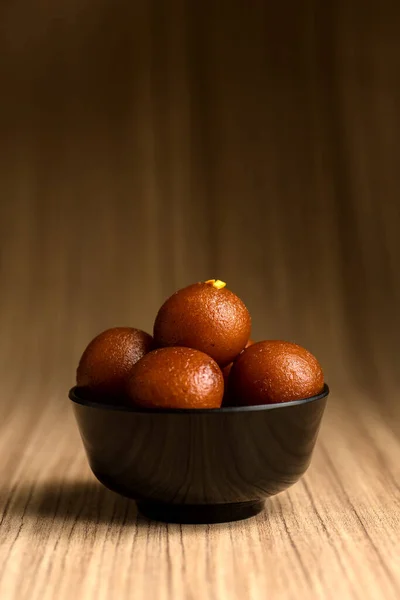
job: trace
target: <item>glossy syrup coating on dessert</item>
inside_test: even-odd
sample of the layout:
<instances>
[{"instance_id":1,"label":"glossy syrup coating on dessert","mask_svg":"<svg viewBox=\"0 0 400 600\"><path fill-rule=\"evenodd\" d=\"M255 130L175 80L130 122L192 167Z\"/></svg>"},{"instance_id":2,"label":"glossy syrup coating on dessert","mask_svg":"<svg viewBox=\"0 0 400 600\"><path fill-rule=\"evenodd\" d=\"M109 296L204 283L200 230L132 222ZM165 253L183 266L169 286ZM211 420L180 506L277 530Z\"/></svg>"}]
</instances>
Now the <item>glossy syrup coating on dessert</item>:
<instances>
[{"instance_id":1,"label":"glossy syrup coating on dessert","mask_svg":"<svg viewBox=\"0 0 400 600\"><path fill-rule=\"evenodd\" d=\"M77 371L76 380L78 385L96 394L96 398L125 396L126 386L131 374L133 365L153 348L153 337L142 330L128 327L116 327L102 332L91 341L85 350L80 360Z\"/></svg>"},{"instance_id":2,"label":"glossy syrup coating on dessert","mask_svg":"<svg viewBox=\"0 0 400 600\"><path fill-rule=\"evenodd\" d=\"M318 394L322 391L324 384L324 378L321 366L315 357L301 346L288 342L272 340L255 343L244 351L234 363L229 376L228 388L230 401L237 405L256 405L287 402L307 398Z\"/></svg>"},{"instance_id":3,"label":"glossy syrup coating on dessert","mask_svg":"<svg viewBox=\"0 0 400 600\"><path fill-rule=\"evenodd\" d=\"M133 405L149 408L190 409L217 408L221 407L224 389L224 382L222 373L216 362L209 356L197 350L185 347L169 347L155 350L143 357L133 368L128 390L130 400Z\"/></svg>"},{"instance_id":4,"label":"glossy syrup coating on dessert","mask_svg":"<svg viewBox=\"0 0 400 600\"><path fill-rule=\"evenodd\" d=\"M229 364L244 348L249 339L251 330L251 317L245 305L239 297L225 287L225 283L218 280L210 280L206 282L193 284L176 292L161 307L157 315L154 326L154 339L157 347L182 346L197 349L209 355L221 366Z\"/></svg>"}]
</instances>

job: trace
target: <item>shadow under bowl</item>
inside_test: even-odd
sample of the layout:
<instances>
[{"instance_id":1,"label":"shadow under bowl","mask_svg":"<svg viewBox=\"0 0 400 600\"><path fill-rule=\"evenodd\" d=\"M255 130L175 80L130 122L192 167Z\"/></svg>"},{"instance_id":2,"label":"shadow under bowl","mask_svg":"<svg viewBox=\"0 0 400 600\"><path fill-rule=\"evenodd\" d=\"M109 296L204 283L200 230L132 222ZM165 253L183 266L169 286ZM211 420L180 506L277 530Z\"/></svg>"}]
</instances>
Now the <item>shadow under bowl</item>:
<instances>
[{"instance_id":1,"label":"shadow under bowl","mask_svg":"<svg viewBox=\"0 0 400 600\"><path fill-rule=\"evenodd\" d=\"M111 490L135 500L141 513L148 518L167 522L184 523L219 523L247 518L258 514L264 507L265 499L286 489L300 478L309 466L330 388L326 385L319 395L302 400L277 404L243 407L229 407L217 409L181 410L143 409L88 401L77 387L72 388L69 394L91 469L98 480Z\"/></svg>"}]
</instances>

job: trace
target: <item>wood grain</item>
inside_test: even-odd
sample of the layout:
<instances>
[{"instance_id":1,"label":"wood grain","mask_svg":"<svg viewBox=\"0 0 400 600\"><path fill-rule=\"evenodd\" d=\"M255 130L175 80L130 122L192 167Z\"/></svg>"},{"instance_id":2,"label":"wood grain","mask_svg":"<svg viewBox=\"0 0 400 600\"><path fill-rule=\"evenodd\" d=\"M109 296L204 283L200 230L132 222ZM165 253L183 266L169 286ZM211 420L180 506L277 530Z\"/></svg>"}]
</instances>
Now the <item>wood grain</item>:
<instances>
[{"instance_id":1,"label":"wood grain","mask_svg":"<svg viewBox=\"0 0 400 600\"><path fill-rule=\"evenodd\" d=\"M373 1L307 3L220 2L67 0L36 5L22 0L0 3L0 595L2 599L124 598L187 599L336 598L389 600L400 595L400 432L398 335L399 331L400 122L398 111L400 96L399 6L389 0L380 3L379 15ZM103 489L91 476L66 397L81 351L92 336L108 326L130 324L150 330L160 302L179 286L211 277L223 278L247 303L253 316L255 338L289 338L309 348L321 359L332 394L312 465L304 480L270 501L266 512L251 521L222 526L182 527L148 523L137 516L135 505Z\"/></svg>"},{"instance_id":2,"label":"wood grain","mask_svg":"<svg viewBox=\"0 0 400 600\"><path fill-rule=\"evenodd\" d=\"M287 598L299 597L332 598L397 599L400 589L400 546L399 441L374 404L366 404L365 397L349 390L350 403L335 397L329 408L312 465L306 476L288 491L270 500L264 513L252 520L225 525L179 527L148 522L138 516L134 504L106 490L90 474L71 413L54 401L43 414L25 409L42 388L41 384L23 390L20 408L9 415L1 434L2 456L0 574L1 598L64 599L74 596L87 599L135 597L140 598L265 598L266 589L272 597Z\"/></svg>"}]
</instances>

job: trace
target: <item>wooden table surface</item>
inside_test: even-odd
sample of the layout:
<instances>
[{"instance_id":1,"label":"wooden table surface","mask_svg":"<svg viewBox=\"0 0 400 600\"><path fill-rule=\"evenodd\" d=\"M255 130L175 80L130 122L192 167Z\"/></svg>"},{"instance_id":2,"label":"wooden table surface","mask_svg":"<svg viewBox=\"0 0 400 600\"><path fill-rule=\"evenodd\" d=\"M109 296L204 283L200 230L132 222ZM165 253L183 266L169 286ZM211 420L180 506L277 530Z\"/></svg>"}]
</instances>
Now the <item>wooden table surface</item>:
<instances>
[{"instance_id":1,"label":"wooden table surface","mask_svg":"<svg viewBox=\"0 0 400 600\"><path fill-rule=\"evenodd\" d=\"M225 1L221 2L72 0L38 3L21 0L0 4L0 600L78 600L305 599L399 600L400 594L400 422L399 383L400 227L399 4L370 0L283 3ZM267 502L266 511L250 521L224 525L182 527L148 522L137 516L135 504L104 489L91 475L67 397L82 349L97 332L114 325L133 325L150 331L159 304L178 287L214 277L222 279L245 300L252 314L254 339L291 339L311 349L321 362L332 391L311 466L305 477L290 489Z\"/></svg>"},{"instance_id":2,"label":"wooden table surface","mask_svg":"<svg viewBox=\"0 0 400 600\"><path fill-rule=\"evenodd\" d=\"M190 598L242 599L291 598L399 599L400 590L400 441L391 417L354 390L347 390L346 397L332 394L312 464L305 477L287 491L269 500L263 513L252 519L237 523L205 526L167 525L148 521L138 516L135 504L107 490L96 481L89 470L71 410L63 396L58 407L54 402L42 410L29 408L36 394L56 395L45 379L10 390L10 401L16 393L24 397L24 407L2 414L0 445L1 457L0 533L0 595L1 599L36 600L81 598L88 600L123 598L179 600Z\"/></svg>"}]
</instances>

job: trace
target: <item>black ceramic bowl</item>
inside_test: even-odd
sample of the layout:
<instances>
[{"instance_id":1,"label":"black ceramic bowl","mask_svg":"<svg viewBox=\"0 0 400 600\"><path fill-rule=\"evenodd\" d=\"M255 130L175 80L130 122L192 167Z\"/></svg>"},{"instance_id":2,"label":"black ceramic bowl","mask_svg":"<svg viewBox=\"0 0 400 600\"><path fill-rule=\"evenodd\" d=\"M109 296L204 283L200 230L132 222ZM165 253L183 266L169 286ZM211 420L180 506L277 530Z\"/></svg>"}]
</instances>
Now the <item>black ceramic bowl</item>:
<instances>
[{"instance_id":1,"label":"black ceramic bowl","mask_svg":"<svg viewBox=\"0 0 400 600\"><path fill-rule=\"evenodd\" d=\"M266 498L287 488L301 477L309 465L329 391L326 384L321 394L307 399L274 405L194 410L150 410L100 404L83 399L79 388L73 388L69 394L92 471L101 483L112 490L137 501L139 510L146 517L162 521L184 523L210 523L230 521L251 517L262 510Z\"/></svg>"}]
</instances>

